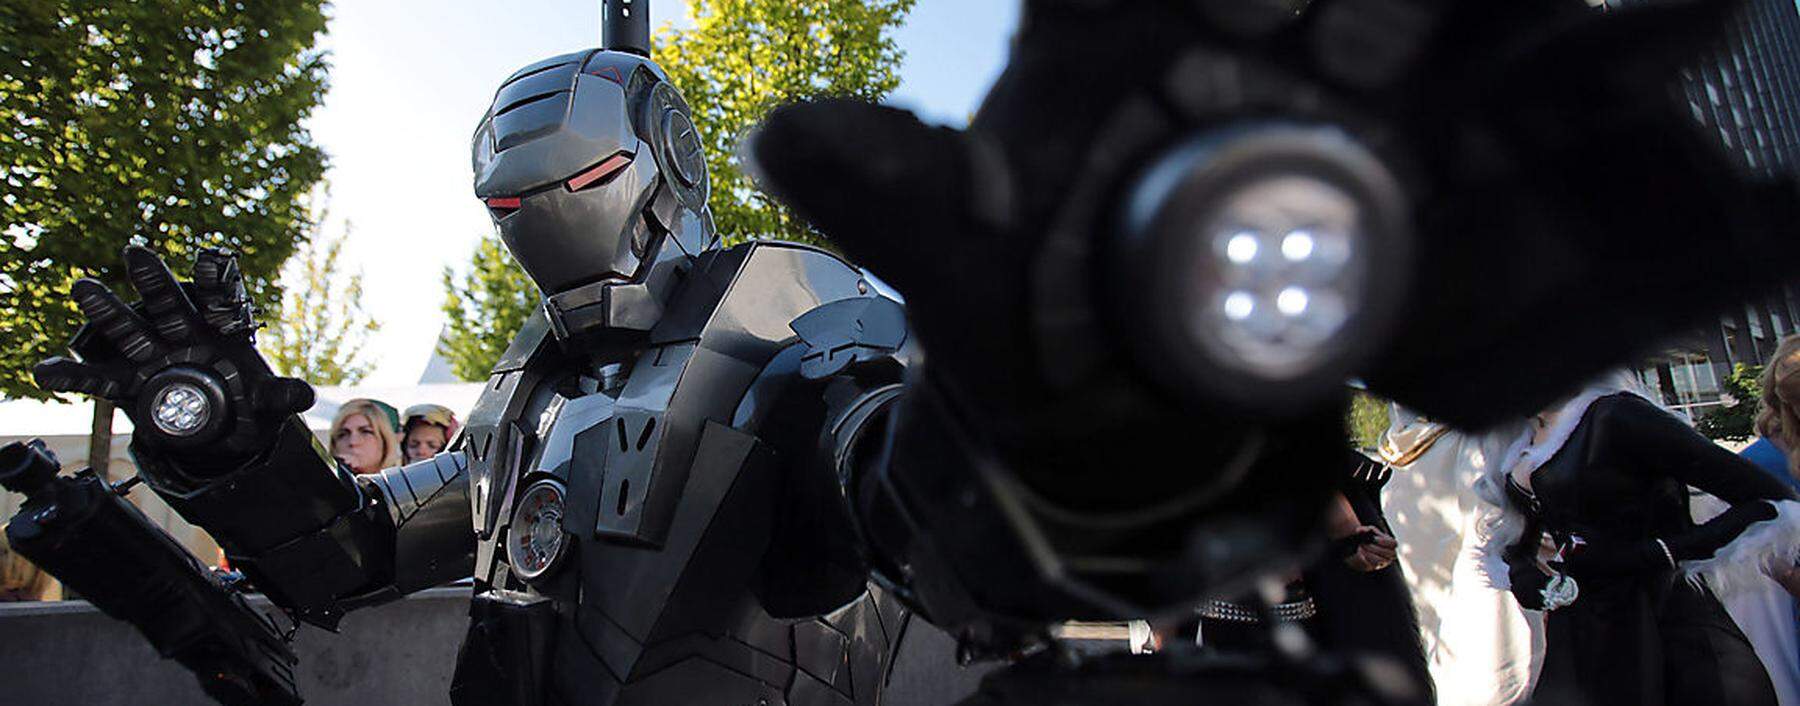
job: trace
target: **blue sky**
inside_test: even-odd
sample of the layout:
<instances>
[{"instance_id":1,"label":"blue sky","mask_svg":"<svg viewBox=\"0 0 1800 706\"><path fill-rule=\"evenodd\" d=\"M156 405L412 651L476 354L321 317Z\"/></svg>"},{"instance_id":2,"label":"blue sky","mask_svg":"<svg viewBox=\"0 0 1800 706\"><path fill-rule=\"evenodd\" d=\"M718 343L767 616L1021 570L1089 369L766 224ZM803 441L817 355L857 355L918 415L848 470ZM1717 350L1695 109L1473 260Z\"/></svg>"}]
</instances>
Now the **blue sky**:
<instances>
[{"instance_id":1,"label":"blue sky","mask_svg":"<svg viewBox=\"0 0 1800 706\"><path fill-rule=\"evenodd\" d=\"M377 365L367 384L404 385L414 382L425 366L441 325L442 267L460 267L478 238L492 227L471 193L467 140L498 82L518 67L544 57L597 44L599 0L557 0L505 3L464 0L338 0L323 47L331 52L332 88L309 123L315 139L331 157L326 235L350 232L341 266L364 272L364 305L384 325L367 350ZM891 100L937 122L960 126L972 113L1001 68L1017 17L1017 3L1010 0L921 0L896 38L906 53L901 86ZM653 23L686 24L683 0L651 0Z\"/></svg>"}]
</instances>

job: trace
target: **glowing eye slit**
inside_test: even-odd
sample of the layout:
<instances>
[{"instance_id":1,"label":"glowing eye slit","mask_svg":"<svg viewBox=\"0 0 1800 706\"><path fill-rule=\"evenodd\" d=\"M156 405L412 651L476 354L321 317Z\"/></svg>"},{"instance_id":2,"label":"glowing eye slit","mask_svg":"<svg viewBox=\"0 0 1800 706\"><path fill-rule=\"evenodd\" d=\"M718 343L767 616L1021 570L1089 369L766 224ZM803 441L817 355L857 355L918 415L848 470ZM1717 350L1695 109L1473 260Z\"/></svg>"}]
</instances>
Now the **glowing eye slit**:
<instances>
[{"instance_id":1,"label":"glowing eye slit","mask_svg":"<svg viewBox=\"0 0 1800 706\"><path fill-rule=\"evenodd\" d=\"M595 185L603 183L621 171L633 161L633 155L628 153L618 153L566 181L565 186L569 192L577 192Z\"/></svg>"},{"instance_id":2,"label":"glowing eye slit","mask_svg":"<svg viewBox=\"0 0 1800 706\"><path fill-rule=\"evenodd\" d=\"M510 215L521 208L521 197L490 197L483 200L485 205L496 219Z\"/></svg>"}]
</instances>

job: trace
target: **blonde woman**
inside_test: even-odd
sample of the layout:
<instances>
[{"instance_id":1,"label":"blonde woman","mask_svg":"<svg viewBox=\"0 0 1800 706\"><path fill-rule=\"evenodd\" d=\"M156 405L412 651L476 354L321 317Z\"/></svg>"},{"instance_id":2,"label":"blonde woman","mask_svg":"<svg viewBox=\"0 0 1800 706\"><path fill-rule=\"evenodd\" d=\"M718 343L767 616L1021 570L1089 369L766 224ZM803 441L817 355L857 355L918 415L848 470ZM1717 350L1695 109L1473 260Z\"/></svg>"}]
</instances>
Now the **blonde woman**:
<instances>
[{"instance_id":1,"label":"blonde woman","mask_svg":"<svg viewBox=\"0 0 1800 706\"><path fill-rule=\"evenodd\" d=\"M1800 578L1791 571L1774 573L1774 582L1761 582L1756 590L1722 598L1725 607L1749 639L1772 679L1782 706L1800 706L1800 633L1795 630L1795 604L1790 594L1800 595ZM1800 405L1800 336L1788 336L1780 344L1759 378L1761 390L1755 424L1761 438L1741 452L1742 456L1786 484L1800 488L1800 452L1800 414L1795 413ZM1704 496L1696 500L1697 513L1708 504Z\"/></svg>"},{"instance_id":2,"label":"blonde woman","mask_svg":"<svg viewBox=\"0 0 1800 706\"><path fill-rule=\"evenodd\" d=\"M1776 475L1791 486L1800 487L1800 436L1800 334L1783 339L1759 378L1761 393L1755 424L1756 431L1762 438L1742 451L1743 456Z\"/></svg>"},{"instance_id":3,"label":"blonde woman","mask_svg":"<svg viewBox=\"0 0 1800 706\"><path fill-rule=\"evenodd\" d=\"M1745 458L1794 489L1800 492L1800 333L1784 338L1759 378L1761 394L1754 426L1761 438L1739 453ZM1800 571L1791 570L1774 576L1792 594L1800 597ZM1800 686L1796 686L1796 693L1800 695Z\"/></svg>"},{"instance_id":4,"label":"blonde woman","mask_svg":"<svg viewBox=\"0 0 1800 706\"><path fill-rule=\"evenodd\" d=\"M398 414L393 407L377 400L358 398L346 402L339 409L330 428L329 438L332 455L358 475L375 473L385 468L399 465L401 461L398 438Z\"/></svg>"}]
</instances>

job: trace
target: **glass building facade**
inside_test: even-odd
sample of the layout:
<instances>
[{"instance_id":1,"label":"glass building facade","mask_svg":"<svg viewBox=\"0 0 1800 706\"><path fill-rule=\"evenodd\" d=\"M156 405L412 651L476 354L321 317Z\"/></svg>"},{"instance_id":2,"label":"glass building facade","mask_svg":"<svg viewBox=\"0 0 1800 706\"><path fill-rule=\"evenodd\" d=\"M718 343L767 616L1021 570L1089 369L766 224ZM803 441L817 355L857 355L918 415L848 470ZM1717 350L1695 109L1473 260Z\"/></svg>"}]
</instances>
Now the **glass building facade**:
<instances>
[{"instance_id":1,"label":"glass building facade","mask_svg":"<svg viewBox=\"0 0 1800 706\"><path fill-rule=\"evenodd\" d=\"M1800 163L1800 11L1793 0L1748 0L1733 18L1725 41L1697 64L1682 71L1681 88L1693 119L1711 129L1723 148L1747 169L1768 175Z\"/></svg>"},{"instance_id":2,"label":"glass building facade","mask_svg":"<svg viewBox=\"0 0 1800 706\"><path fill-rule=\"evenodd\" d=\"M1800 13L1795 0L1746 0L1732 19L1725 40L1681 73L1677 94L1691 115L1744 170L1763 175L1800 171ZM1690 335L1639 369L1648 384L1662 393L1665 404L1694 418L1722 404L1720 381L1730 373L1734 364L1762 365L1768 360L1780 338L1800 330L1800 291L1791 285L1722 314L1719 325ZM1655 0L1605 0L1607 9Z\"/></svg>"}]
</instances>

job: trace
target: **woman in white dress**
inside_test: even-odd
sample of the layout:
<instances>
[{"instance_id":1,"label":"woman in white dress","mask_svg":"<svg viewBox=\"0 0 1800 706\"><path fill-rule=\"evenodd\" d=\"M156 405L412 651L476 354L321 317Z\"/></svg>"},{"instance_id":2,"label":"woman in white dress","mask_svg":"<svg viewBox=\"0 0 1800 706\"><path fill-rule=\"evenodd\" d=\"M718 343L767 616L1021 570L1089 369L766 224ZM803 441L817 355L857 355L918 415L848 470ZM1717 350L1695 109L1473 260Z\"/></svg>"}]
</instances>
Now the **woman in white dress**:
<instances>
[{"instance_id":1,"label":"woman in white dress","mask_svg":"<svg viewBox=\"0 0 1800 706\"><path fill-rule=\"evenodd\" d=\"M1541 619L1522 609L1506 588L1494 586L1481 566L1483 547L1500 509L1477 498L1473 484L1527 431L1523 421L1476 434L1457 432L1395 405L1379 449L1384 461L1397 471L1386 486L1384 504L1400 548L1400 560L1413 594L1440 706L1502 706L1522 701L1529 693L1537 659L1542 653Z\"/></svg>"}]
</instances>

